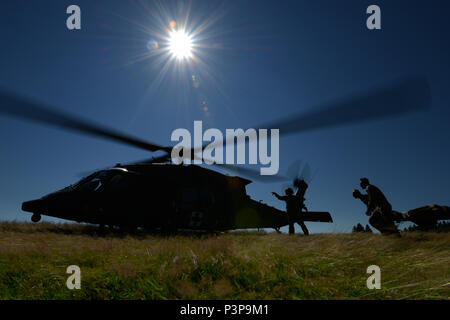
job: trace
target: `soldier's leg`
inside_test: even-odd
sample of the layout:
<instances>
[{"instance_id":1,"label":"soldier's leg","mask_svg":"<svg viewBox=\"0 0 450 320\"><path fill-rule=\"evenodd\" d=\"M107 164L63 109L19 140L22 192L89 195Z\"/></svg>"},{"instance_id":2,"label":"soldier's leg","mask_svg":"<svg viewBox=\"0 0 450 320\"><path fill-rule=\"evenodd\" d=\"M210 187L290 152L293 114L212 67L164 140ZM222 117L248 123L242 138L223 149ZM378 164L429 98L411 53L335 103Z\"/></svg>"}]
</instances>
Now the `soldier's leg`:
<instances>
[{"instance_id":1,"label":"soldier's leg","mask_svg":"<svg viewBox=\"0 0 450 320\"><path fill-rule=\"evenodd\" d=\"M372 213L369 219L369 221L370 225L382 233L383 233L383 224L384 226L383 220L379 211L376 211Z\"/></svg>"},{"instance_id":2,"label":"soldier's leg","mask_svg":"<svg viewBox=\"0 0 450 320\"><path fill-rule=\"evenodd\" d=\"M383 234L389 234L398 233L398 231L396 227L394 222L383 215L381 211L374 211L369 219L369 223L375 228Z\"/></svg>"},{"instance_id":3,"label":"soldier's leg","mask_svg":"<svg viewBox=\"0 0 450 320\"><path fill-rule=\"evenodd\" d=\"M295 234L295 231L294 226L295 220L291 217L293 216L288 215L289 232L289 234Z\"/></svg>"},{"instance_id":4,"label":"soldier's leg","mask_svg":"<svg viewBox=\"0 0 450 320\"><path fill-rule=\"evenodd\" d=\"M383 208L382 213L383 217L385 220L385 233L392 234L400 235L400 234L394 221L394 216L392 212L392 207L390 206L386 206L388 207Z\"/></svg>"},{"instance_id":5,"label":"soldier's leg","mask_svg":"<svg viewBox=\"0 0 450 320\"><path fill-rule=\"evenodd\" d=\"M306 226L302 220L300 219L298 220L297 221L297 222L300 226L304 234L305 235L309 235L309 232Z\"/></svg>"},{"instance_id":6,"label":"soldier's leg","mask_svg":"<svg viewBox=\"0 0 450 320\"><path fill-rule=\"evenodd\" d=\"M295 234L294 223L290 221L289 224L289 234Z\"/></svg>"}]
</instances>

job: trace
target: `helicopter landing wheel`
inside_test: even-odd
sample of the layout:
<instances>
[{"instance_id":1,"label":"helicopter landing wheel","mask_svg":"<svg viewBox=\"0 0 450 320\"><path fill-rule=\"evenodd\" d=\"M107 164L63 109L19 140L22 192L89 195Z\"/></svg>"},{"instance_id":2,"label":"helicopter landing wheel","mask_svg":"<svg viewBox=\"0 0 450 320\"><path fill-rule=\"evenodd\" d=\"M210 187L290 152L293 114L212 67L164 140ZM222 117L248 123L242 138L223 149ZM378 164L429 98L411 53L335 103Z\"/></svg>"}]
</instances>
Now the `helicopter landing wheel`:
<instances>
[{"instance_id":1,"label":"helicopter landing wheel","mask_svg":"<svg viewBox=\"0 0 450 320\"><path fill-rule=\"evenodd\" d=\"M37 213L33 213L32 218L31 216L31 221L35 223L39 222L41 219L41 215Z\"/></svg>"}]
</instances>

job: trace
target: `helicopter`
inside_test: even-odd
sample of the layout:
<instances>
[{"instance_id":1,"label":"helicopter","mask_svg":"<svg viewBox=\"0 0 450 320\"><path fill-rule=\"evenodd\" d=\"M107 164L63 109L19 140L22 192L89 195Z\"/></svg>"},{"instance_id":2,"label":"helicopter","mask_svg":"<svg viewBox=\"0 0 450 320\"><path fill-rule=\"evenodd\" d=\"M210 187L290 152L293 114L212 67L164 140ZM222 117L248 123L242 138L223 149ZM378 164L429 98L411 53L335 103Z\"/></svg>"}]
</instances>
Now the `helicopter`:
<instances>
[{"instance_id":1,"label":"helicopter","mask_svg":"<svg viewBox=\"0 0 450 320\"><path fill-rule=\"evenodd\" d=\"M22 211L32 213L32 222L39 222L43 215L74 221L102 225L159 230L208 230L213 231L243 229L272 228L276 230L289 224L285 212L253 199L246 192L246 186L254 180L265 182L285 181L290 178L281 175L261 176L258 171L245 167L227 164L212 163L214 167L240 173L233 176L194 164L174 164L171 160L172 147L145 141L81 118L58 111L33 99L11 91L0 90L0 113L11 116L118 142L152 152L163 151L163 155L129 164L118 164L113 167L95 171L74 184L35 200L27 201L22 204ZM256 127L265 128L278 128L282 136L318 129L390 117L427 109L430 105L431 97L428 82L423 76L412 76L339 101L333 101L321 107ZM302 221L333 222L330 212L302 212ZM205 145L194 147L183 153L192 160L197 158L197 153L204 150ZM214 143L225 145L228 141L215 141Z\"/></svg>"}]
</instances>

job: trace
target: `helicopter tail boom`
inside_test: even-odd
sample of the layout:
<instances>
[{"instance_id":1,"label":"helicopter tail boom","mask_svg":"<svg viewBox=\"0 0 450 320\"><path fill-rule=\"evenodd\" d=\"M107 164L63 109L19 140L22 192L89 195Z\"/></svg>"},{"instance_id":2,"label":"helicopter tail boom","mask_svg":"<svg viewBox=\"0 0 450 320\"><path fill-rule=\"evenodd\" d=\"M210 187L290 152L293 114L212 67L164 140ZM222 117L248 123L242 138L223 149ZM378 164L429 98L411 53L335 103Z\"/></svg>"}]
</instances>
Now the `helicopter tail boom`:
<instances>
[{"instance_id":1,"label":"helicopter tail boom","mask_svg":"<svg viewBox=\"0 0 450 320\"><path fill-rule=\"evenodd\" d=\"M328 212L315 212L310 211L306 212L302 212L301 216L303 221L316 222L329 222L329 223L333 222L333 220L330 213Z\"/></svg>"}]
</instances>

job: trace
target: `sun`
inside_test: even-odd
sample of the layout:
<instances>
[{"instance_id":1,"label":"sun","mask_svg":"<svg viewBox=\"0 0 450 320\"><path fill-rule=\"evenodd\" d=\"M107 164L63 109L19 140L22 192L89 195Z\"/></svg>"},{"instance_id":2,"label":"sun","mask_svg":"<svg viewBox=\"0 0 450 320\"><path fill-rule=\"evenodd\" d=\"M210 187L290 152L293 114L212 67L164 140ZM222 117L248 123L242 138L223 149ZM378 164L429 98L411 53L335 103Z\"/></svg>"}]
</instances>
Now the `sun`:
<instances>
[{"instance_id":1,"label":"sun","mask_svg":"<svg viewBox=\"0 0 450 320\"><path fill-rule=\"evenodd\" d=\"M175 30L170 33L169 38L169 49L172 55L178 59L189 58L192 56L192 38L183 30Z\"/></svg>"}]
</instances>

